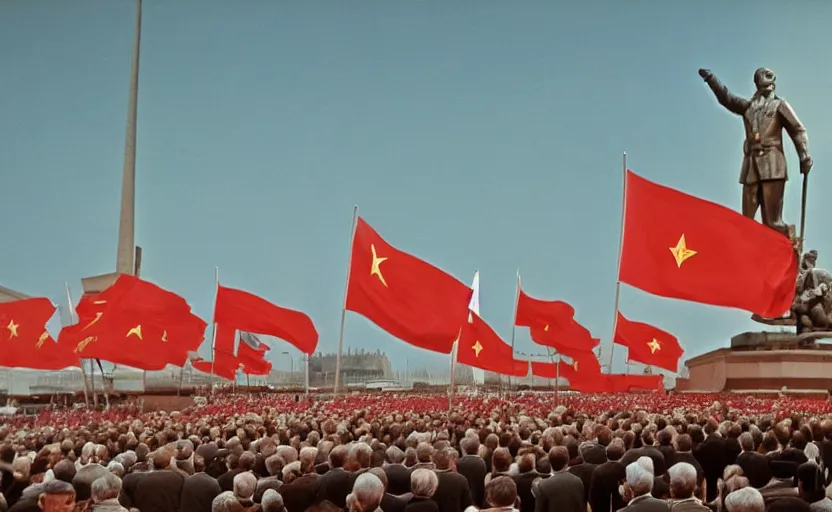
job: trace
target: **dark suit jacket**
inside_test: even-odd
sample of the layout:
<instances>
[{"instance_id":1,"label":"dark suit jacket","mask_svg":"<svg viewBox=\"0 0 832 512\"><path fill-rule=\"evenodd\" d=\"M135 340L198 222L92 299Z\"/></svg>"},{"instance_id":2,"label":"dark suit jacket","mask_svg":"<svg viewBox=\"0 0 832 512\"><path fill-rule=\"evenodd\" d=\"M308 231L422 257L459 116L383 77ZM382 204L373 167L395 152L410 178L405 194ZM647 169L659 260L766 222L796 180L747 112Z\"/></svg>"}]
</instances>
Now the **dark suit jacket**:
<instances>
[{"instance_id":1,"label":"dark suit jacket","mask_svg":"<svg viewBox=\"0 0 832 512\"><path fill-rule=\"evenodd\" d=\"M533 488L535 495L535 512L586 512L586 502L584 498L583 484L578 477L565 470L554 474L547 479L540 480Z\"/></svg>"},{"instance_id":2,"label":"dark suit jacket","mask_svg":"<svg viewBox=\"0 0 832 512\"><path fill-rule=\"evenodd\" d=\"M388 479L388 493L395 495L401 495L411 491L410 476L410 470L402 464L388 464L383 467Z\"/></svg>"},{"instance_id":3,"label":"dark suit jacket","mask_svg":"<svg viewBox=\"0 0 832 512\"><path fill-rule=\"evenodd\" d=\"M139 479L150 473L140 472L132 472L124 476L122 483L122 488L119 495L119 503L124 507L129 509L135 505L133 505L136 495L136 489L138 485Z\"/></svg>"},{"instance_id":4,"label":"dark suit jacket","mask_svg":"<svg viewBox=\"0 0 832 512\"><path fill-rule=\"evenodd\" d=\"M136 487L136 493L132 506L143 512L169 512L179 510L181 496L185 478L181 473L170 470L160 470L147 473L140 478Z\"/></svg>"},{"instance_id":5,"label":"dark suit jacket","mask_svg":"<svg viewBox=\"0 0 832 512\"><path fill-rule=\"evenodd\" d=\"M319 486L317 496L315 502L319 503L323 501L329 501L338 507L342 509L346 507L346 497L351 492L353 483L355 476L342 468L329 469L327 473L318 477Z\"/></svg>"},{"instance_id":6,"label":"dark suit jacket","mask_svg":"<svg viewBox=\"0 0 832 512\"><path fill-rule=\"evenodd\" d=\"M405 507L404 512L439 512L439 508L437 503L430 498L426 498L414 497Z\"/></svg>"},{"instance_id":7,"label":"dark suit jacket","mask_svg":"<svg viewBox=\"0 0 832 512\"><path fill-rule=\"evenodd\" d=\"M222 492L219 483L212 477L205 473L197 473L186 478L183 484L180 501L179 512L211 512L213 499Z\"/></svg>"},{"instance_id":8,"label":"dark suit jacket","mask_svg":"<svg viewBox=\"0 0 832 512\"><path fill-rule=\"evenodd\" d=\"M290 483L281 486L280 493L283 498L285 507L288 512L303 512L309 507L314 504L318 490L318 480L319 476L316 474L307 474L296 479Z\"/></svg>"},{"instance_id":9,"label":"dark suit jacket","mask_svg":"<svg viewBox=\"0 0 832 512\"><path fill-rule=\"evenodd\" d=\"M584 497L588 502L592 478L592 476L597 465L584 462L583 463L573 466L568 469L569 472L580 478L584 487Z\"/></svg>"},{"instance_id":10,"label":"dark suit jacket","mask_svg":"<svg viewBox=\"0 0 832 512\"><path fill-rule=\"evenodd\" d=\"M718 481L722 476L726 466L725 459L725 450L722 438L715 434L711 434L698 448L694 455L699 462L705 474L707 497L706 501L711 502L718 496Z\"/></svg>"},{"instance_id":11,"label":"dark suit jacket","mask_svg":"<svg viewBox=\"0 0 832 512\"><path fill-rule=\"evenodd\" d=\"M439 507L440 512L457 512L462 511L473 504L467 480L464 476L454 472L436 470L439 483L437 489L432 498L436 502Z\"/></svg>"},{"instance_id":12,"label":"dark suit jacket","mask_svg":"<svg viewBox=\"0 0 832 512\"><path fill-rule=\"evenodd\" d=\"M725 456L725 460L726 466L735 464L738 456L742 451L739 441L735 438L730 438L730 437L723 440Z\"/></svg>"},{"instance_id":13,"label":"dark suit jacket","mask_svg":"<svg viewBox=\"0 0 832 512\"><path fill-rule=\"evenodd\" d=\"M654 468L654 474L656 476L665 474L667 470L667 465L663 454L656 447L650 446L646 446L644 447L632 449L626 452L619 462L625 467L631 463L635 462L641 457L650 457L652 460Z\"/></svg>"},{"instance_id":14,"label":"dark suit jacket","mask_svg":"<svg viewBox=\"0 0 832 512\"><path fill-rule=\"evenodd\" d=\"M517 495L520 500L519 512L534 512L535 508L535 499L532 490L532 485L535 480L540 478L540 475L535 471L528 472L519 474L513 477L517 488Z\"/></svg>"},{"instance_id":15,"label":"dark suit jacket","mask_svg":"<svg viewBox=\"0 0 832 512\"><path fill-rule=\"evenodd\" d=\"M652 496L646 495L633 500L624 508L620 510L623 512L667 512L670 510L667 502L653 498Z\"/></svg>"},{"instance_id":16,"label":"dark suit jacket","mask_svg":"<svg viewBox=\"0 0 832 512\"><path fill-rule=\"evenodd\" d=\"M457 471L466 478L472 497L474 505L481 508L485 506L484 497L484 482L487 471L487 467L485 462L481 457L474 455L465 455L457 461Z\"/></svg>"},{"instance_id":17,"label":"dark suit jacket","mask_svg":"<svg viewBox=\"0 0 832 512\"><path fill-rule=\"evenodd\" d=\"M406 506L410 498L409 494L407 497L394 496L389 493L385 493L380 505L381 510L384 512L404 512Z\"/></svg>"},{"instance_id":18,"label":"dark suit jacket","mask_svg":"<svg viewBox=\"0 0 832 512\"><path fill-rule=\"evenodd\" d=\"M626 474L625 467L616 461L609 461L596 467L593 473L591 481L589 497L589 503L593 512L603 512L616 511L626 506L624 501L619 492L619 486L626 478Z\"/></svg>"},{"instance_id":19,"label":"dark suit jacket","mask_svg":"<svg viewBox=\"0 0 832 512\"><path fill-rule=\"evenodd\" d=\"M217 480L223 492L226 491L233 491L233 481L235 476L243 472L243 469L236 469L230 470L218 477Z\"/></svg>"}]
</instances>

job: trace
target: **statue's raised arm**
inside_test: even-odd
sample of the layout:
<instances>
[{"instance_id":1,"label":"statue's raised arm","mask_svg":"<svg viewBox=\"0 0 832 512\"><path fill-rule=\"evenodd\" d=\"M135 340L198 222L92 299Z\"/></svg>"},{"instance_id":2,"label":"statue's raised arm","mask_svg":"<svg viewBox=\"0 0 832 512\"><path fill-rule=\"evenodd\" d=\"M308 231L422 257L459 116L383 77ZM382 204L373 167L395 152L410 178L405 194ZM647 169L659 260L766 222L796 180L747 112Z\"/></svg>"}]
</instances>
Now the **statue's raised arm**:
<instances>
[{"instance_id":1,"label":"statue's raised arm","mask_svg":"<svg viewBox=\"0 0 832 512\"><path fill-rule=\"evenodd\" d=\"M699 74L706 82L713 92L718 102L725 108L734 114L742 116L748 108L750 104L750 100L738 96L730 92L726 86L720 82L718 78L708 69L700 69Z\"/></svg>"}]
</instances>

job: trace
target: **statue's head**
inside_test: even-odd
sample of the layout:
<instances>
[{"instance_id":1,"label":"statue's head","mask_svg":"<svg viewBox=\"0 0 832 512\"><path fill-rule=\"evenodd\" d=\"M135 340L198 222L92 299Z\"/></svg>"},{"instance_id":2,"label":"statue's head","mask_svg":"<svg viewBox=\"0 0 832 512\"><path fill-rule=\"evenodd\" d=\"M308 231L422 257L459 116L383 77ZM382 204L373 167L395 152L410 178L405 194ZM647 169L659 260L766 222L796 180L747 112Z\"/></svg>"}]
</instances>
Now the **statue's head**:
<instances>
[{"instance_id":1,"label":"statue's head","mask_svg":"<svg viewBox=\"0 0 832 512\"><path fill-rule=\"evenodd\" d=\"M810 269L815 267L817 261L818 253L816 250L811 250L804 254L801 263L801 268L805 270Z\"/></svg>"},{"instance_id":2,"label":"statue's head","mask_svg":"<svg viewBox=\"0 0 832 512\"><path fill-rule=\"evenodd\" d=\"M770 68L758 68L754 74L754 82L758 92L766 96L774 92L776 88L776 75Z\"/></svg>"}]
</instances>

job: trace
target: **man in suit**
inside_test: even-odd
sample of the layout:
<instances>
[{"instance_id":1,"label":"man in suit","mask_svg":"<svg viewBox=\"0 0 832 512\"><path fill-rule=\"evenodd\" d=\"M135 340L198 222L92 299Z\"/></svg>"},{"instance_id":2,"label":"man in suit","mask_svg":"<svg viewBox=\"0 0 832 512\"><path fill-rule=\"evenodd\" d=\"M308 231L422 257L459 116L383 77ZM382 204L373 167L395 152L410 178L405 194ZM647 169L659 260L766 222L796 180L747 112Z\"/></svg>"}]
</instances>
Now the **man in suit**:
<instances>
[{"instance_id":1,"label":"man in suit","mask_svg":"<svg viewBox=\"0 0 832 512\"><path fill-rule=\"evenodd\" d=\"M578 477L568 472L569 452L565 446L555 446L549 452L548 456L553 473L551 477L539 480L531 487L535 500L535 512L586 512L587 505L584 496L583 484Z\"/></svg>"},{"instance_id":2,"label":"man in suit","mask_svg":"<svg viewBox=\"0 0 832 512\"><path fill-rule=\"evenodd\" d=\"M590 486L589 503L593 511L599 511L603 512L616 511L626 506L619 492L619 487L626 479L625 467L619 462L625 452L625 445L623 439L617 438L610 442L606 449L606 454L608 461L596 467L593 473Z\"/></svg>"},{"instance_id":3,"label":"man in suit","mask_svg":"<svg viewBox=\"0 0 832 512\"><path fill-rule=\"evenodd\" d=\"M742 468L744 476L748 479L751 486L757 489L764 487L772 479L771 469L769 462L765 455L758 453L754 450L754 443L752 435L747 432L740 434L738 441L742 450L736 459L736 464Z\"/></svg>"},{"instance_id":4,"label":"man in suit","mask_svg":"<svg viewBox=\"0 0 832 512\"><path fill-rule=\"evenodd\" d=\"M628 505L621 510L624 512L667 512L670 510L668 504L664 501L652 497L651 492L653 488L654 476L651 470L653 466L652 460L648 457L642 457L626 467L626 482L624 486L625 499L629 500Z\"/></svg>"},{"instance_id":5,"label":"man in suit","mask_svg":"<svg viewBox=\"0 0 832 512\"><path fill-rule=\"evenodd\" d=\"M385 451L386 461L383 468L388 478L388 493L395 495L402 495L411 492L411 480L410 469L404 465L405 455L403 451L396 446L392 446Z\"/></svg>"},{"instance_id":6,"label":"man in suit","mask_svg":"<svg viewBox=\"0 0 832 512\"><path fill-rule=\"evenodd\" d=\"M346 507L346 498L353 486L354 475L343 468L348 454L348 448L344 445L337 445L330 451L329 458L330 469L323 475L319 479L318 495L316 498L316 502L328 501L342 509Z\"/></svg>"},{"instance_id":7,"label":"man in suit","mask_svg":"<svg viewBox=\"0 0 832 512\"><path fill-rule=\"evenodd\" d=\"M477 455L480 447L480 443L478 437L471 435L465 437L460 441L460 445L463 455L457 462L457 469L459 473L466 478L471 494L474 505L480 508L485 506L484 498L485 492L485 477L487 473L487 467L483 458Z\"/></svg>"},{"instance_id":8,"label":"man in suit","mask_svg":"<svg viewBox=\"0 0 832 512\"><path fill-rule=\"evenodd\" d=\"M715 500L718 495L718 481L722 477L726 465L725 460L725 450L723 441L719 433L716 432L716 426L712 421L705 426L706 438L699 448L695 455L703 470L705 475L706 485L706 501L709 503Z\"/></svg>"},{"instance_id":9,"label":"man in suit","mask_svg":"<svg viewBox=\"0 0 832 512\"><path fill-rule=\"evenodd\" d=\"M433 453L432 458L438 479L438 486L432 498L437 503L440 512L456 512L461 511L472 505L471 493L469 489L467 479L463 476L455 472L455 453L449 448L443 448Z\"/></svg>"},{"instance_id":10,"label":"man in suit","mask_svg":"<svg viewBox=\"0 0 832 512\"><path fill-rule=\"evenodd\" d=\"M535 508L535 500L532 491L532 485L540 476L535 470L536 463L535 456L531 453L526 453L518 458L517 466L518 474L513 476L516 485L518 498L520 499L520 512L534 512Z\"/></svg>"}]
</instances>

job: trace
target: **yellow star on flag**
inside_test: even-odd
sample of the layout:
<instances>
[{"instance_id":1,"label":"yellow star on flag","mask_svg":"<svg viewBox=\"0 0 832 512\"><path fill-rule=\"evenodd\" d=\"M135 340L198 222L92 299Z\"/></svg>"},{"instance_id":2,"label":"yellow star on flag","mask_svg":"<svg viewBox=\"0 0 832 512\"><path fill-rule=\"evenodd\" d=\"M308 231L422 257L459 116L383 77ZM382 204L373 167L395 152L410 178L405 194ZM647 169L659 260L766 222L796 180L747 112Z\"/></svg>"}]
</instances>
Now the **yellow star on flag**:
<instances>
[{"instance_id":1,"label":"yellow star on flag","mask_svg":"<svg viewBox=\"0 0 832 512\"><path fill-rule=\"evenodd\" d=\"M167 334L166 330L164 330L161 339L162 342L168 342L167 338Z\"/></svg>"},{"instance_id":2,"label":"yellow star on flag","mask_svg":"<svg viewBox=\"0 0 832 512\"><path fill-rule=\"evenodd\" d=\"M475 353L475 357L479 358L480 353L483 349L483 348L479 341L475 341L477 342L471 347L474 351Z\"/></svg>"},{"instance_id":3,"label":"yellow star on flag","mask_svg":"<svg viewBox=\"0 0 832 512\"><path fill-rule=\"evenodd\" d=\"M7 324L6 328L9 332L10 333L9 338L10 339L14 337L18 337L18 332L19 324L14 324L14 320L10 320L8 326Z\"/></svg>"},{"instance_id":4,"label":"yellow star on flag","mask_svg":"<svg viewBox=\"0 0 832 512\"><path fill-rule=\"evenodd\" d=\"M684 261L697 254L697 251L691 250L687 248L684 232L680 238L675 247L671 247L669 248L677 264L677 266L679 269Z\"/></svg>"},{"instance_id":5,"label":"yellow star on flag","mask_svg":"<svg viewBox=\"0 0 832 512\"><path fill-rule=\"evenodd\" d=\"M578 371L578 361L574 361L572 364L573 369L576 371Z\"/></svg>"},{"instance_id":6,"label":"yellow star on flag","mask_svg":"<svg viewBox=\"0 0 832 512\"><path fill-rule=\"evenodd\" d=\"M549 329L549 325L547 323L544 328L544 330L546 333Z\"/></svg>"},{"instance_id":7,"label":"yellow star on flag","mask_svg":"<svg viewBox=\"0 0 832 512\"><path fill-rule=\"evenodd\" d=\"M653 337L652 341L647 343L647 344L651 351L651 354L655 354L655 352L661 350L661 346L659 342L654 338Z\"/></svg>"},{"instance_id":8,"label":"yellow star on flag","mask_svg":"<svg viewBox=\"0 0 832 512\"><path fill-rule=\"evenodd\" d=\"M143 340L142 329L142 328L141 324L129 330L125 337L129 337L131 335L135 335L138 339Z\"/></svg>"},{"instance_id":9,"label":"yellow star on flag","mask_svg":"<svg viewBox=\"0 0 832 512\"><path fill-rule=\"evenodd\" d=\"M36 345L36 348L40 349L48 338L50 334L46 331L44 331L41 336L40 336Z\"/></svg>"},{"instance_id":10,"label":"yellow star on flag","mask_svg":"<svg viewBox=\"0 0 832 512\"><path fill-rule=\"evenodd\" d=\"M389 258L383 257L378 257L376 249L374 245L375 244L371 244L372 260L372 264L370 274L372 276L377 276L381 283L386 287L388 286L382 273L380 269L380 264L384 262Z\"/></svg>"}]
</instances>

